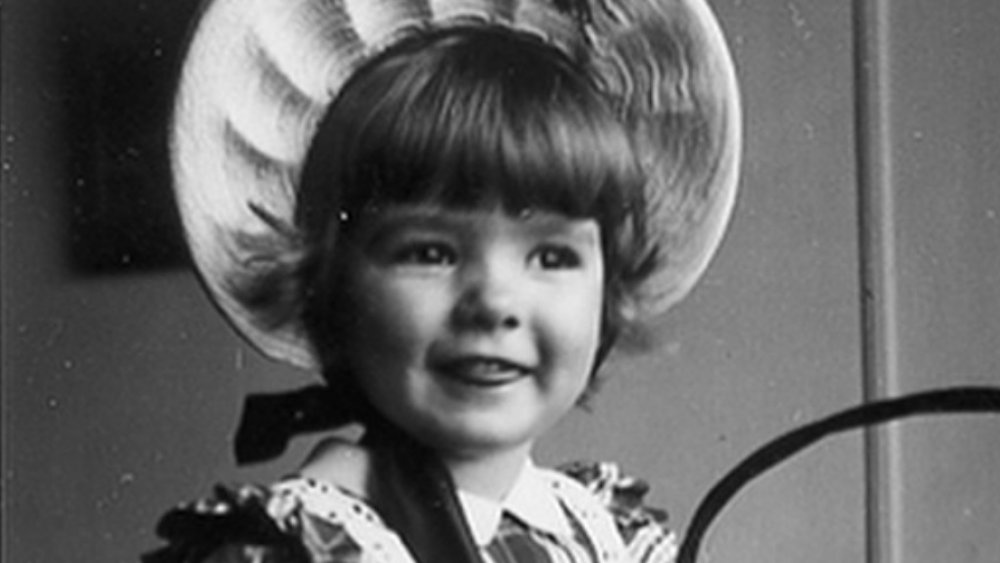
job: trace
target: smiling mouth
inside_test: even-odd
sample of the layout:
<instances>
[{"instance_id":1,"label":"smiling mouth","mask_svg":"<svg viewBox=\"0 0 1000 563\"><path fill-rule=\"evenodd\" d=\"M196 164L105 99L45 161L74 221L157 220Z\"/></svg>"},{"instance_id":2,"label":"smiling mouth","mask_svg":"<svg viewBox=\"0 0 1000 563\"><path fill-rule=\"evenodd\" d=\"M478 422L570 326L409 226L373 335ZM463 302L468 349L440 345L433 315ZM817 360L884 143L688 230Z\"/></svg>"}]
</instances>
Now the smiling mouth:
<instances>
[{"instance_id":1,"label":"smiling mouth","mask_svg":"<svg viewBox=\"0 0 1000 563\"><path fill-rule=\"evenodd\" d=\"M437 370L449 378L468 384L483 387L498 387L512 382L531 374L531 370L526 366L500 358L474 356L445 361L438 366Z\"/></svg>"}]
</instances>

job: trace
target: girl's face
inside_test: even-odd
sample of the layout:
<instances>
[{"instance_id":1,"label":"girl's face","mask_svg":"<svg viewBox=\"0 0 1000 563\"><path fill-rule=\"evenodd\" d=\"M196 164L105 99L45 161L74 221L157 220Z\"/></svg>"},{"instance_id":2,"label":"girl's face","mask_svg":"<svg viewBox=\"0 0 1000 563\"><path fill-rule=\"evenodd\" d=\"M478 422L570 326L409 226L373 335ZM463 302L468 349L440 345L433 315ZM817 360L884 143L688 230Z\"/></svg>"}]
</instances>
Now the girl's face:
<instances>
[{"instance_id":1,"label":"girl's face","mask_svg":"<svg viewBox=\"0 0 1000 563\"><path fill-rule=\"evenodd\" d=\"M395 425L445 455L466 456L527 449L574 405L589 381L600 336L604 271L600 231L596 222L542 211L514 217L500 210L456 210L433 205L395 205L361 218L347 238L348 309L353 316L353 336L345 349L359 385L373 405Z\"/></svg>"}]
</instances>

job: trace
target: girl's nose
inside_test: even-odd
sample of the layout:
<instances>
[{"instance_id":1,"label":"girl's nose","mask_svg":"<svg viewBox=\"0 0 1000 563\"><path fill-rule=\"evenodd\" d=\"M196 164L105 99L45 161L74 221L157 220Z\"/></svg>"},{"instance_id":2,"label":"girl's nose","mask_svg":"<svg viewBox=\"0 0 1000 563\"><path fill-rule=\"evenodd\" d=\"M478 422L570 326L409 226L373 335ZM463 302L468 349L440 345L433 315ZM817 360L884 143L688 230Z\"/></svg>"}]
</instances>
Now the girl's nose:
<instances>
[{"instance_id":1,"label":"girl's nose","mask_svg":"<svg viewBox=\"0 0 1000 563\"><path fill-rule=\"evenodd\" d=\"M454 320L459 327L486 331L513 330L521 326L524 321L524 316L518 295L518 282L515 277L500 271L493 270L475 273L465 284L454 310Z\"/></svg>"}]
</instances>

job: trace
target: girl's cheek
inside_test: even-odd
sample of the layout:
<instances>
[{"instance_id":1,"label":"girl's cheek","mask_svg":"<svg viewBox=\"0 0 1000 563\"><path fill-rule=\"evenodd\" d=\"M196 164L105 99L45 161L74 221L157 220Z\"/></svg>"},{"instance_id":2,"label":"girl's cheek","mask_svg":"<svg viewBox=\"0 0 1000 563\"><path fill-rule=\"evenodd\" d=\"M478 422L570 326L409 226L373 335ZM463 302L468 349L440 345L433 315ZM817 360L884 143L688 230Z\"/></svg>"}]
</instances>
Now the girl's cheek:
<instances>
[{"instance_id":1,"label":"girl's cheek","mask_svg":"<svg viewBox=\"0 0 1000 563\"><path fill-rule=\"evenodd\" d=\"M362 283L357 289L355 298L361 309L358 325L366 340L386 349L401 350L413 347L425 340L444 314L437 291L417 284L410 284L394 279L380 278L376 276L358 280Z\"/></svg>"}]
</instances>

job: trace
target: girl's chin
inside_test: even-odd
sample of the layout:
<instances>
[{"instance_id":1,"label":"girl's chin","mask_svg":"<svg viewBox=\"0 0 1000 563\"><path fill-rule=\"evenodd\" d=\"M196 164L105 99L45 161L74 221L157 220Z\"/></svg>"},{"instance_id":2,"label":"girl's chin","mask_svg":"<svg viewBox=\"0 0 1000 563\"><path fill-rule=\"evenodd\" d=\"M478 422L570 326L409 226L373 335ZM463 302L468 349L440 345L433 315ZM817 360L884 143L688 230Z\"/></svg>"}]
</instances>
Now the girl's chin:
<instances>
[{"instance_id":1,"label":"girl's chin","mask_svg":"<svg viewBox=\"0 0 1000 563\"><path fill-rule=\"evenodd\" d=\"M509 428L498 429L494 428L472 428L466 427L459 430L454 428L429 434L433 438L425 443L440 452L442 456L460 459L467 459L477 457L488 457L517 452L526 452L530 450L537 436L531 432L512 433Z\"/></svg>"}]
</instances>

